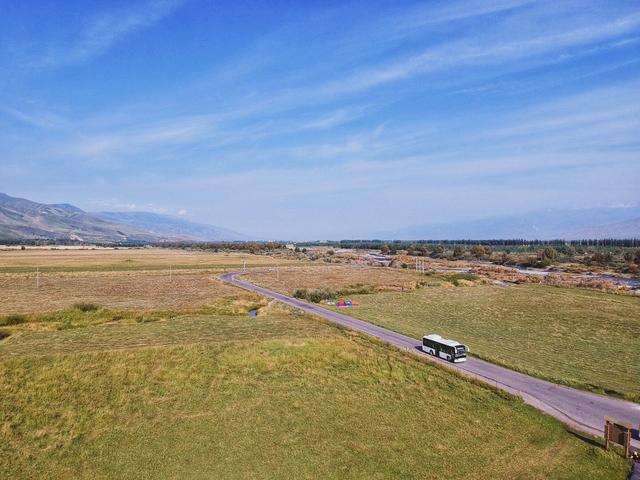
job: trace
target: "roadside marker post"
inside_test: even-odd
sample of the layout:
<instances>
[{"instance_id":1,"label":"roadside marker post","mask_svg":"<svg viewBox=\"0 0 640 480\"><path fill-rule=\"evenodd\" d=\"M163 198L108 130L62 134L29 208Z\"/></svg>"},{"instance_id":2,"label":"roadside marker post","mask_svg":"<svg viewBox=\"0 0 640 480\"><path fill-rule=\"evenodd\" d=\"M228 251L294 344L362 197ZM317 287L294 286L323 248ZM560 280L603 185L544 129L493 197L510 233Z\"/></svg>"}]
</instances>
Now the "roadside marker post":
<instances>
[{"instance_id":1,"label":"roadside marker post","mask_svg":"<svg viewBox=\"0 0 640 480\"><path fill-rule=\"evenodd\" d=\"M624 448L624 454L625 458L629 458L631 455L631 437L632 425L628 423L617 421L610 417L605 416L605 425L604 429L605 445L605 450L609 450L610 443L614 443L620 445Z\"/></svg>"}]
</instances>

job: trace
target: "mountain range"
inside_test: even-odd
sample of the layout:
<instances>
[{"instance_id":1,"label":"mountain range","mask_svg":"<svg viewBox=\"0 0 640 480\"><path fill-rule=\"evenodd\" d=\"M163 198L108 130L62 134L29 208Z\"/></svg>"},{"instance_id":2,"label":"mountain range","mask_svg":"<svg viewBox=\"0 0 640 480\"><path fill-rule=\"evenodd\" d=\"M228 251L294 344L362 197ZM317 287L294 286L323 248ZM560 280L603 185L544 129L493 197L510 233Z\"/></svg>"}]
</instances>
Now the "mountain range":
<instances>
[{"instance_id":1,"label":"mountain range","mask_svg":"<svg viewBox=\"0 0 640 480\"><path fill-rule=\"evenodd\" d=\"M180 217L148 212L96 212L96 216L106 221L117 223L144 230L154 235L166 238L182 238L195 241L243 241L252 240L249 236L221 227L193 222Z\"/></svg>"},{"instance_id":2,"label":"mountain range","mask_svg":"<svg viewBox=\"0 0 640 480\"><path fill-rule=\"evenodd\" d=\"M374 238L414 240L424 239L431 240L460 239L523 239L534 240L564 239L568 240L614 238L640 238L640 207L619 207L541 210L512 215L489 217L470 221L425 223L392 231L378 232Z\"/></svg>"},{"instance_id":3,"label":"mountain range","mask_svg":"<svg viewBox=\"0 0 640 480\"><path fill-rule=\"evenodd\" d=\"M38 239L73 240L91 243L120 243L176 241L226 241L249 240L247 236L224 228L196 223L178 217L146 212L109 212L91 213L69 204L44 204L0 193L0 240L31 240Z\"/></svg>"},{"instance_id":4,"label":"mountain range","mask_svg":"<svg viewBox=\"0 0 640 480\"><path fill-rule=\"evenodd\" d=\"M0 240L28 240L39 239L74 240L89 243L123 243L177 241L243 241L252 240L249 236L221 227L193 222L181 217L148 212L87 212L69 204L44 204L0 193ZM515 215L496 216L469 221L442 223L428 223L396 230L376 233L373 238L390 239L419 240L520 238L525 239L565 239L640 238L640 207L626 207L542 210Z\"/></svg>"}]
</instances>

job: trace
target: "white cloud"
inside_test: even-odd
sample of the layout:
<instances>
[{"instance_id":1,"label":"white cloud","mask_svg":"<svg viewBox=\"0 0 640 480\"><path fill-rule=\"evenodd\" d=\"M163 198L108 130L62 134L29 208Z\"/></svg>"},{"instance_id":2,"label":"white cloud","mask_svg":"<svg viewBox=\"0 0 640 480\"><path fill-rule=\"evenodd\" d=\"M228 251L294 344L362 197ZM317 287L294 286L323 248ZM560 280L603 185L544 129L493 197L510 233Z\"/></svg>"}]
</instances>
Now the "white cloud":
<instances>
[{"instance_id":1,"label":"white cloud","mask_svg":"<svg viewBox=\"0 0 640 480\"><path fill-rule=\"evenodd\" d=\"M356 118L357 116L344 110L338 110L322 117L310 121L302 125L300 128L310 130L321 130L330 129L340 125L342 125Z\"/></svg>"},{"instance_id":2,"label":"white cloud","mask_svg":"<svg viewBox=\"0 0 640 480\"><path fill-rule=\"evenodd\" d=\"M37 112L25 112L25 111L7 106L0 106L0 112L3 112L22 122L35 127L46 129L55 129L65 127L69 125L68 121L57 115L49 112L45 112L41 111Z\"/></svg>"},{"instance_id":3,"label":"white cloud","mask_svg":"<svg viewBox=\"0 0 640 480\"><path fill-rule=\"evenodd\" d=\"M46 53L37 63L43 66L56 66L79 63L89 60L103 53L123 38L140 30L151 26L169 15L185 2L185 0L146 0L142 2L129 2L126 8L110 11L89 17L85 22L81 24L81 29L66 36L66 40L44 46Z\"/></svg>"},{"instance_id":4,"label":"white cloud","mask_svg":"<svg viewBox=\"0 0 640 480\"><path fill-rule=\"evenodd\" d=\"M530 37L527 33L510 41L504 39L506 32L497 26L494 32L484 38L478 35L433 47L415 55L407 57L401 60L368 68L327 84L323 90L329 94L340 94L363 90L403 80L430 72L463 67L493 65L527 59L554 52L559 52L567 48L574 48L633 32L640 27L640 13L634 13L606 22L592 23L584 26L561 31L557 31L557 26L547 29L543 29ZM623 46L625 42L616 42L616 46ZM556 62L556 58L546 60Z\"/></svg>"},{"instance_id":5,"label":"white cloud","mask_svg":"<svg viewBox=\"0 0 640 480\"><path fill-rule=\"evenodd\" d=\"M60 148L60 153L82 157L95 157L127 151L132 153L137 151L141 148L164 145L188 143L211 134L215 128L217 121L215 116L203 115L194 115L166 120L143 126L123 127L85 135L81 137L72 138Z\"/></svg>"}]
</instances>

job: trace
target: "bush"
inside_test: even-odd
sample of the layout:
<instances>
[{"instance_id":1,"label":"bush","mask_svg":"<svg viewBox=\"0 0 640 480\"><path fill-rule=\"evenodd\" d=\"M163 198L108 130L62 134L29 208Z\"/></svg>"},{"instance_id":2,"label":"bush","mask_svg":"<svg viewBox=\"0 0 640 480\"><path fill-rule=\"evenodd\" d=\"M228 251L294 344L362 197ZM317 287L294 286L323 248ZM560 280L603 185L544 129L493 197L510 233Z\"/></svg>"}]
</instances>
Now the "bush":
<instances>
[{"instance_id":1,"label":"bush","mask_svg":"<svg viewBox=\"0 0 640 480\"><path fill-rule=\"evenodd\" d=\"M299 288L294 290L293 295L294 298L303 299L307 299L308 295L308 293L307 289L303 288Z\"/></svg>"},{"instance_id":2,"label":"bush","mask_svg":"<svg viewBox=\"0 0 640 480\"><path fill-rule=\"evenodd\" d=\"M471 247L470 252L472 255L479 258L488 254L489 250L486 246L482 245L475 245Z\"/></svg>"},{"instance_id":3,"label":"bush","mask_svg":"<svg viewBox=\"0 0 640 480\"><path fill-rule=\"evenodd\" d=\"M325 289L316 289L308 293L308 300L315 303L318 303L324 300L328 300L333 298L333 294L329 291Z\"/></svg>"},{"instance_id":4,"label":"bush","mask_svg":"<svg viewBox=\"0 0 640 480\"><path fill-rule=\"evenodd\" d=\"M0 326L5 326L14 325L18 324L25 323L27 320L25 316L20 314L11 314L0 318Z\"/></svg>"},{"instance_id":5,"label":"bush","mask_svg":"<svg viewBox=\"0 0 640 480\"><path fill-rule=\"evenodd\" d=\"M75 304L71 307L82 312L89 312L98 310L100 307L99 305L92 303L84 302L80 302Z\"/></svg>"},{"instance_id":6,"label":"bush","mask_svg":"<svg viewBox=\"0 0 640 480\"><path fill-rule=\"evenodd\" d=\"M318 303L325 300L330 300L339 297L351 295L375 293L376 289L372 285L356 284L342 289L334 290L322 288L315 289L310 291L304 288L295 289L293 293L293 297L298 299L307 300L311 302Z\"/></svg>"},{"instance_id":7,"label":"bush","mask_svg":"<svg viewBox=\"0 0 640 480\"><path fill-rule=\"evenodd\" d=\"M556 250L552 247L546 247L543 251L541 256L543 261L544 260L548 260L550 264L551 263L557 260L558 256L558 254Z\"/></svg>"},{"instance_id":8,"label":"bush","mask_svg":"<svg viewBox=\"0 0 640 480\"><path fill-rule=\"evenodd\" d=\"M466 273L456 273L447 276L447 280L451 282L455 286L461 285L460 280L464 281L471 282L478 280L481 278L474 274Z\"/></svg>"},{"instance_id":9,"label":"bush","mask_svg":"<svg viewBox=\"0 0 640 480\"><path fill-rule=\"evenodd\" d=\"M2 340L10 336L11 335L9 331L3 330L0 329L0 340Z\"/></svg>"},{"instance_id":10,"label":"bush","mask_svg":"<svg viewBox=\"0 0 640 480\"><path fill-rule=\"evenodd\" d=\"M370 294L375 293L376 289L374 286L361 284L356 284L347 287L343 289L336 290L332 297L341 296L355 295Z\"/></svg>"}]
</instances>

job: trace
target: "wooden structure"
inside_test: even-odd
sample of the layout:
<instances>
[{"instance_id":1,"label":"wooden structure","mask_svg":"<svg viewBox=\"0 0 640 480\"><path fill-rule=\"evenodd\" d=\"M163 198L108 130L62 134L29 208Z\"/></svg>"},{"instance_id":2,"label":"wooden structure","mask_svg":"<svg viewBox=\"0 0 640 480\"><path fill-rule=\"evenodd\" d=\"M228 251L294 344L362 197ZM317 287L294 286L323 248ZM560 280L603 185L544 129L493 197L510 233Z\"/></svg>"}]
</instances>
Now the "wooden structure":
<instances>
[{"instance_id":1,"label":"wooden structure","mask_svg":"<svg viewBox=\"0 0 640 480\"><path fill-rule=\"evenodd\" d=\"M628 423L617 421L610 417L605 416L604 439L605 437L605 449L608 450L611 442L621 445L624 449L626 459L631 456L631 439L632 425Z\"/></svg>"}]
</instances>

